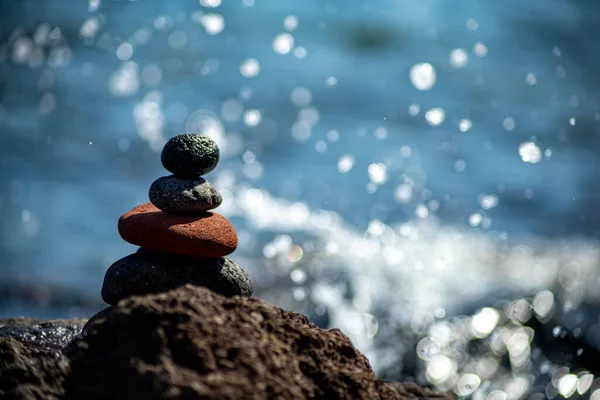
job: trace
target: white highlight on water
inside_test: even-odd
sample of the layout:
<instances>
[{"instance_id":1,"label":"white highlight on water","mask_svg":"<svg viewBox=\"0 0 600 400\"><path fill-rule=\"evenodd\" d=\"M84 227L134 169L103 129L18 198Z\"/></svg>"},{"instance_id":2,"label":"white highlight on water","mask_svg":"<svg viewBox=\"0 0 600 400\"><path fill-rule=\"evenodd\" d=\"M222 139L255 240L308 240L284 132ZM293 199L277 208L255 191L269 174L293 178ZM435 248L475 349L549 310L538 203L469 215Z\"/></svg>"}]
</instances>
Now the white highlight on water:
<instances>
[{"instance_id":1,"label":"white highlight on water","mask_svg":"<svg viewBox=\"0 0 600 400\"><path fill-rule=\"evenodd\" d=\"M456 68L461 68L465 66L468 62L468 56L467 52L463 49L462 48L459 48L452 50L449 57L451 65Z\"/></svg>"},{"instance_id":2,"label":"white highlight on water","mask_svg":"<svg viewBox=\"0 0 600 400\"><path fill-rule=\"evenodd\" d=\"M343 155L345 156L340 157L338 161L338 171L342 173L345 173L350 171L353 167L355 163L355 158L351 155Z\"/></svg>"},{"instance_id":3,"label":"white highlight on water","mask_svg":"<svg viewBox=\"0 0 600 400\"><path fill-rule=\"evenodd\" d=\"M428 123L429 124L433 126L438 126L442 124L444 122L445 118L445 112L443 108L436 107L429 110L425 113L425 118Z\"/></svg>"},{"instance_id":4,"label":"white highlight on water","mask_svg":"<svg viewBox=\"0 0 600 400\"><path fill-rule=\"evenodd\" d=\"M410 79L412 83L417 89L422 91L431 89L434 85L436 81L436 70L431 64L427 63L420 63L413 66L410 71Z\"/></svg>"},{"instance_id":5,"label":"white highlight on water","mask_svg":"<svg viewBox=\"0 0 600 400\"><path fill-rule=\"evenodd\" d=\"M260 71L260 65L259 61L253 58L248 59L244 60L240 66L240 71L241 75L247 78L252 78L258 75Z\"/></svg>"},{"instance_id":6,"label":"white highlight on water","mask_svg":"<svg viewBox=\"0 0 600 400\"><path fill-rule=\"evenodd\" d=\"M542 153L540 149L534 142L529 141L522 143L519 147L519 154L524 162L531 163L539 163L542 158Z\"/></svg>"},{"instance_id":7,"label":"white highlight on water","mask_svg":"<svg viewBox=\"0 0 600 400\"><path fill-rule=\"evenodd\" d=\"M294 46L294 38L291 34L287 33L282 33L276 36L273 41L272 46L275 51L280 54L286 54L290 52Z\"/></svg>"}]
</instances>

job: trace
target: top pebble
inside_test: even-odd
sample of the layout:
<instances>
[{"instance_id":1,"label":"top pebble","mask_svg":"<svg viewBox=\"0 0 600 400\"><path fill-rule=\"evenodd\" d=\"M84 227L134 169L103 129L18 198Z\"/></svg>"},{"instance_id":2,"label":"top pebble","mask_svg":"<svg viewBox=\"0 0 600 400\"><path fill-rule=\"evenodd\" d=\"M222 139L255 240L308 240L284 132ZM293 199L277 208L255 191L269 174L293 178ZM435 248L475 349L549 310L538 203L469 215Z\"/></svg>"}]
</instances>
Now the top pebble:
<instances>
[{"instance_id":1,"label":"top pebble","mask_svg":"<svg viewBox=\"0 0 600 400\"><path fill-rule=\"evenodd\" d=\"M176 175L183 177L196 177L206 174L214 169L218 163L220 155L219 149L216 143L208 137L197 134L181 134L170 139L165 145L162 151L161 158L162 163L165 169Z\"/></svg>"}]
</instances>

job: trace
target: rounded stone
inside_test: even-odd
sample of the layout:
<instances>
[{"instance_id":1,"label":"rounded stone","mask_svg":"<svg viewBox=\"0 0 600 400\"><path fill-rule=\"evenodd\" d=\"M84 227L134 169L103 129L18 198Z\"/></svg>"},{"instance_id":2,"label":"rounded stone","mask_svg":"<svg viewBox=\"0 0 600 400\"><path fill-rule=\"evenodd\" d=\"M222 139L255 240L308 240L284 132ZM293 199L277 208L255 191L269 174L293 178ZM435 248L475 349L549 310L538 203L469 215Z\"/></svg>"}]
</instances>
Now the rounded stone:
<instances>
[{"instance_id":1,"label":"rounded stone","mask_svg":"<svg viewBox=\"0 0 600 400\"><path fill-rule=\"evenodd\" d=\"M201 212L216 208L222 203L222 198L218 191L208 182L204 178L192 179L178 177L174 175L158 178L151 186L149 190L149 199L156 207L165 212L170 213L192 214Z\"/></svg>"},{"instance_id":2,"label":"rounded stone","mask_svg":"<svg viewBox=\"0 0 600 400\"><path fill-rule=\"evenodd\" d=\"M155 250L204 258L209 257L221 257L231 253L237 248L238 238L235 229L225 217L210 211L196 215L179 215L165 213L149 202L138 206L121 216L118 223L118 229L122 238L129 243Z\"/></svg>"},{"instance_id":3,"label":"rounded stone","mask_svg":"<svg viewBox=\"0 0 600 400\"><path fill-rule=\"evenodd\" d=\"M116 261L106 272L102 289L102 299L109 304L114 305L121 299L132 296L159 293L171 290L187 284L204 287L216 293L229 297L237 295L251 297L253 292L252 284L247 274L237 263L227 257L200 259L150 250L135 253Z\"/></svg>"},{"instance_id":4,"label":"rounded stone","mask_svg":"<svg viewBox=\"0 0 600 400\"><path fill-rule=\"evenodd\" d=\"M211 138L197 134L188 133L175 136L166 143L161 154L161 159L163 167L174 174L187 177L197 177L213 170L219 161L220 153L218 146Z\"/></svg>"},{"instance_id":5,"label":"rounded stone","mask_svg":"<svg viewBox=\"0 0 600 400\"><path fill-rule=\"evenodd\" d=\"M108 314L114 307L110 306L100 311L91 317L86 323L82 329L81 333L84 336L90 333L96 323L102 322L104 319Z\"/></svg>"}]
</instances>

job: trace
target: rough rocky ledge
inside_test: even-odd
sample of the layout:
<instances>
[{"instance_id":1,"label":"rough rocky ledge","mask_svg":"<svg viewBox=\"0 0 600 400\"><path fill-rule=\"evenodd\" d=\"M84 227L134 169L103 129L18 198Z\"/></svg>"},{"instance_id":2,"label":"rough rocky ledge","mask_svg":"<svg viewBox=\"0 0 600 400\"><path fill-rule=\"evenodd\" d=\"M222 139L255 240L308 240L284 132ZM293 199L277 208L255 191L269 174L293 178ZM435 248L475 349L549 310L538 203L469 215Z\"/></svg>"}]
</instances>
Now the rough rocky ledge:
<instances>
[{"instance_id":1,"label":"rough rocky ledge","mask_svg":"<svg viewBox=\"0 0 600 400\"><path fill-rule=\"evenodd\" d=\"M0 321L0 398L101 399L424 399L439 399L451 397L411 384L387 383L377 378L365 357L355 349L348 338L339 331L319 329L300 314L285 311L258 299L237 297L225 298L206 289L188 285L166 293L128 298L89 322L83 335L77 337L61 351L67 336L45 335L55 339L40 342L27 335L29 326L50 331L68 325L79 331L83 321L53 321L45 322L21 320Z\"/></svg>"},{"instance_id":2,"label":"rough rocky ledge","mask_svg":"<svg viewBox=\"0 0 600 400\"><path fill-rule=\"evenodd\" d=\"M28 318L16 318L7 320L0 320L0 399L54 399L61 398L64 393L63 382L69 370L68 361L62 350L81 330L86 320L79 319L67 320L43 320Z\"/></svg>"}]
</instances>

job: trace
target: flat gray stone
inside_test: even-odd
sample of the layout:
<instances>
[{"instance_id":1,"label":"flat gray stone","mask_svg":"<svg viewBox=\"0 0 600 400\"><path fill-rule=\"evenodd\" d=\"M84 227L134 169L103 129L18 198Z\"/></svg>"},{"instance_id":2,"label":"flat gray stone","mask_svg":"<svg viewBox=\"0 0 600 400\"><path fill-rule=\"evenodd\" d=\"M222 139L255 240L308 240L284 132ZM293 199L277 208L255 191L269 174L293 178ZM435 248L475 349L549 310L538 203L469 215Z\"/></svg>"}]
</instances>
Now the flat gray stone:
<instances>
[{"instance_id":1,"label":"flat gray stone","mask_svg":"<svg viewBox=\"0 0 600 400\"><path fill-rule=\"evenodd\" d=\"M237 295L251 297L253 292L252 283L245 271L235 262L227 257L202 259L151 250L145 249L116 261L106 272L102 289L102 299L109 304L114 305L120 300L129 296L165 292L187 284L205 287L219 294L229 297Z\"/></svg>"},{"instance_id":2,"label":"flat gray stone","mask_svg":"<svg viewBox=\"0 0 600 400\"><path fill-rule=\"evenodd\" d=\"M222 202L222 198L218 191L208 182L202 178L191 179L178 177L174 175L158 178L151 186L149 190L149 199L156 207L167 213L189 214L200 213L218 207Z\"/></svg>"},{"instance_id":3,"label":"flat gray stone","mask_svg":"<svg viewBox=\"0 0 600 400\"><path fill-rule=\"evenodd\" d=\"M161 160L164 168L174 174L187 177L197 177L205 174L213 170L216 166L220 157L220 152L216 143L208 137L197 134L189 133L175 136L166 143L161 154Z\"/></svg>"}]
</instances>

